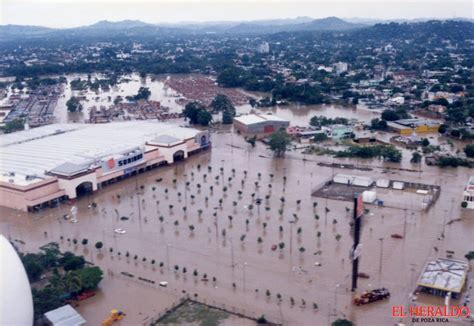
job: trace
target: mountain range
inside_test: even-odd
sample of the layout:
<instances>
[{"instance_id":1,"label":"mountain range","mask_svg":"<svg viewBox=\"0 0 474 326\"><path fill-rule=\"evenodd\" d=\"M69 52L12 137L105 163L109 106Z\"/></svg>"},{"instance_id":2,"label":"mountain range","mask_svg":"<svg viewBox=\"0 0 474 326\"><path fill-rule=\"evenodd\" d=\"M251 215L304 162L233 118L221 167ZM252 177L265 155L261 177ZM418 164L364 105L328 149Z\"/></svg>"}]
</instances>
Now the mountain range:
<instances>
[{"instance_id":1,"label":"mountain range","mask_svg":"<svg viewBox=\"0 0 474 326\"><path fill-rule=\"evenodd\" d=\"M309 31L343 31L367 27L382 22L389 22L367 19L348 19L344 20L336 17L330 17L319 19L313 19L309 17L296 17L298 18L232 22L185 22L170 24L153 24L135 20L126 20L114 22L104 20L88 26L61 29L36 26L14 25L0 25L0 40L4 41L21 39L60 38L76 37L127 36L137 36L150 35L154 33L181 34L200 34L208 33L237 35L242 34L250 35L284 32ZM420 19L409 22L423 21Z\"/></svg>"}]
</instances>

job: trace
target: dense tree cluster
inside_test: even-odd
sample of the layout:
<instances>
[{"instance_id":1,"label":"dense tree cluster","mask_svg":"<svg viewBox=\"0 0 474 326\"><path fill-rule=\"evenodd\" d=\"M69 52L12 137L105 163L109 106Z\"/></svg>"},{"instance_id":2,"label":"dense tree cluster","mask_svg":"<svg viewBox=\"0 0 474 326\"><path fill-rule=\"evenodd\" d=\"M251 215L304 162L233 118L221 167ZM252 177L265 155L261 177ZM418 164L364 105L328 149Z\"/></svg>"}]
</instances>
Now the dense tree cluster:
<instances>
[{"instance_id":1,"label":"dense tree cluster","mask_svg":"<svg viewBox=\"0 0 474 326\"><path fill-rule=\"evenodd\" d=\"M190 123L193 124L198 124L204 126L205 126L209 125L212 120L212 116L210 112L200 103L196 101L194 101L187 104L186 105L184 110L183 111L185 118L189 119Z\"/></svg>"}]
</instances>

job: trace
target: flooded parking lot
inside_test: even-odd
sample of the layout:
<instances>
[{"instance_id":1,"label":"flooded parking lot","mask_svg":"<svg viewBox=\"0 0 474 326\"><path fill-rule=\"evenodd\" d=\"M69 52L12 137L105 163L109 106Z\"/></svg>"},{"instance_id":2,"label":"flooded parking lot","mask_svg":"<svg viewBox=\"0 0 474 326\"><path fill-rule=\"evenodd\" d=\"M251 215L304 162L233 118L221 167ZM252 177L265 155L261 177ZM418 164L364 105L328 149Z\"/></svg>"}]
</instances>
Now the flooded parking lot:
<instances>
[{"instance_id":1,"label":"flooded parking lot","mask_svg":"<svg viewBox=\"0 0 474 326\"><path fill-rule=\"evenodd\" d=\"M211 304L217 303L238 309L252 317L264 314L270 321L292 325L325 324L343 315L361 325L390 325L396 321L391 316L391 306L409 304L408 294L414 290L417 277L428 260L446 256L446 250L454 251L454 258L461 259L473 246L474 214L467 210L461 211L459 203L470 171L464 168L441 170L435 167L424 167L413 172L394 169L400 166L373 161L340 160L289 152L285 158L277 159L259 142L254 149L238 135L227 132L213 133L213 150L194 156L174 166L162 167L106 187L92 195L80 198L76 203L78 223L71 223L61 218L70 212L71 206L66 204L31 214L1 208L0 231L11 238L25 241L19 248L25 251L36 251L39 246L51 241L59 242L62 249L81 254L104 270L104 279L100 285L101 294L80 305L79 310L93 326L115 308L127 311L122 325L137 325L162 311L185 294L195 295ZM359 279L358 291L384 286L392 292L390 300L359 307L353 306L350 288L351 202L311 197L312 189L336 173L349 173L345 170L317 165L328 160L332 162L364 164L374 167L372 171L350 171L356 175L390 179L435 184L441 187L440 198L428 212L407 208L407 219L404 209L372 206L363 218L361 241L364 245L359 270L369 275L369 279ZM443 298L420 295L416 304L443 304ZM390 236L405 231L406 238L395 239ZM100 252L92 245L98 241L105 243ZM155 281L155 285L140 281L138 277ZM122 272L134 274L133 280L123 276ZM90 241L86 247L80 244L84 237ZM169 282L166 288L156 285L161 281ZM411 164L403 161L401 167L408 170ZM123 229L125 234L115 233L115 229ZM462 220L446 224L457 217ZM77 239L79 244L74 246L72 239Z\"/></svg>"}]
</instances>

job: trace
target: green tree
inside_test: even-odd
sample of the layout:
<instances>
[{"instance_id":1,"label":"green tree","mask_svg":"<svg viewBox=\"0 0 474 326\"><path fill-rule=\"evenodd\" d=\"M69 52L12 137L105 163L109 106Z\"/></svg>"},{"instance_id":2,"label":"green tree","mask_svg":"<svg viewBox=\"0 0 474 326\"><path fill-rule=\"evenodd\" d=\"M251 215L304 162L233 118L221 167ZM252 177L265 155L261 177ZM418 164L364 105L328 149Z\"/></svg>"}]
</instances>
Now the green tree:
<instances>
[{"instance_id":1,"label":"green tree","mask_svg":"<svg viewBox=\"0 0 474 326\"><path fill-rule=\"evenodd\" d=\"M474 158L474 144L469 144L465 146L464 151L467 157L472 158Z\"/></svg>"},{"instance_id":2,"label":"green tree","mask_svg":"<svg viewBox=\"0 0 474 326\"><path fill-rule=\"evenodd\" d=\"M199 112L197 116L197 123L203 126L208 126L212 120L212 116L211 113L206 110L203 110Z\"/></svg>"},{"instance_id":3,"label":"green tree","mask_svg":"<svg viewBox=\"0 0 474 326\"><path fill-rule=\"evenodd\" d=\"M401 118L399 114L396 111L388 109L382 112L381 118L384 120L389 121L393 121L398 120Z\"/></svg>"},{"instance_id":4,"label":"green tree","mask_svg":"<svg viewBox=\"0 0 474 326\"><path fill-rule=\"evenodd\" d=\"M331 323L331 326L353 326L354 324L354 323L346 319L338 319Z\"/></svg>"},{"instance_id":5,"label":"green tree","mask_svg":"<svg viewBox=\"0 0 474 326\"><path fill-rule=\"evenodd\" d=\"M65 252L62 257L60 261L65 271L75 270L83 268L85 264L85 258L81 256L77 256L70 252Z\"/></svg>"},{"instance_id":6,"label":"green tree","mask_svg":"<svg viewBox=\"0 0 474 326\"><path fill-rule=\"evenodd\" d=\"M328 137L326 133L322 132L320 133L318 133L314 135L313 140L313 141L318 142L322 142L328 139Z\"/></svg>"},{"instance_id":7,"label":"green tree","mask_svg":"<svg viewBox=\"0 0 474 326\"><path fill-rule=\"evenodd\" d=\"M291 138L290 137L286 132L285 130L279 130L271 135L270 138L269 145L270 149L274 152L275 156L280 157L284 156L285 153L288 147L291 142Z\"/></svg>"},{"instance_id":8,"label":"green tree","mask_svg":"<svg viewBox=\"0 0 474 326\"><path fill-rule=\"evenodd\" d=\"M66 102L67 110L70 112L75 112L82 111L83 107L79 100L79 99L74 96L73 96Z\"/></svg>"},{"instance_id":9,"label":"green tree","mask_svg":"<svg viewBox=\"0 0 474 326\"><path fill-rule=\"evenodd\" d=\"M99 241L99 243L98 241L95 245L95 248L99 250L103 247L103 243Z\"/></svg>"},{"instance_id":10,"label":"green tree","mask_svg":"<svg viewBox=\"0 0 474 326\"><path fill-rule=\"evenodd\" d=\"M38 256L37 254L33 254L29 253L31 254L22 255L21 258L24 267L30 282L31 283L35 282L39 280L44 270L43 267L38 260Z\"/></svg>"},{"instance_id":11,"label":"green tree","mask_svg":"<svg viewBox=\"0 0 474 326\"><path fill-rule=\"evenodd\" d=\"M144 100L148 100L151 95L151 91L146 87L140 87L136 95L132 96L127 96L127 99L133 101Z\"/></svg>"},{"instance_id":12,"label":"green tree","mask_svg":"<svg viewBox=\"0 0 474 326\"><path fill-rule=\"evenodd\" d=\"M95 289L98 285L99 283L102 279L103 274L102 270L98 267L89 267L91 268L86 268L75 271L80 279L82 283L82 289L84 290Z\"/></svg>"},{"instance_id":13,"label":"green tree","mask_svg":"<svg viewBox=\"0 0 474 326\"><path fill-rule=\"evenodd\" d=\"M4 132L5 133L12 133L12 132L24 130L24 120L20 119L14 119L14 120L6 122L2 129Z\"/></svg>"},{"instance_id":14,"label":"green tree","mask_svg":"<svg viewBox=\"0 0 474 326\"><path fill-rule=\"evenodd\" d=\"M410 161L413 163L417 163L421 162L421 158L422 158L421 154L417 152L413 152L412 155L412 157Z\"/></svg>"}]
</instances>

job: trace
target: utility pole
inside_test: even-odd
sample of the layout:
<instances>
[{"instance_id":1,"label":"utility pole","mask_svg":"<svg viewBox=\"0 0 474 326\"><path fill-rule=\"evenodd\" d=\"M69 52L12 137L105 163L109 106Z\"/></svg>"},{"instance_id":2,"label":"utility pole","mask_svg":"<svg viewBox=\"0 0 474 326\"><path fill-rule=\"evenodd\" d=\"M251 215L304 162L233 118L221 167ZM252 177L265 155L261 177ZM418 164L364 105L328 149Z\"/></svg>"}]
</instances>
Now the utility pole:
<instances>
[{"instance_id":1,"label":"utility pole","mask_svg":"<svg viewBox=\"0 0 474 326\"><path fill-rule=\"evenodd\" d=\"M407 220L407 209L404 209L404 225L403 234L404 240L406 236Z\"/></svg>"},{"instance_id":2,"label":"utility pole","mask_svg":"<svg viewBox=\"0 0 474 326\"><path fill-rule=\"evenodd\" d=\"M380 244L380 250L379 267L379 280L381 279L382 269L383 250L383 242L384 238L379 238Z\"/></svg>"}]
</instances>

